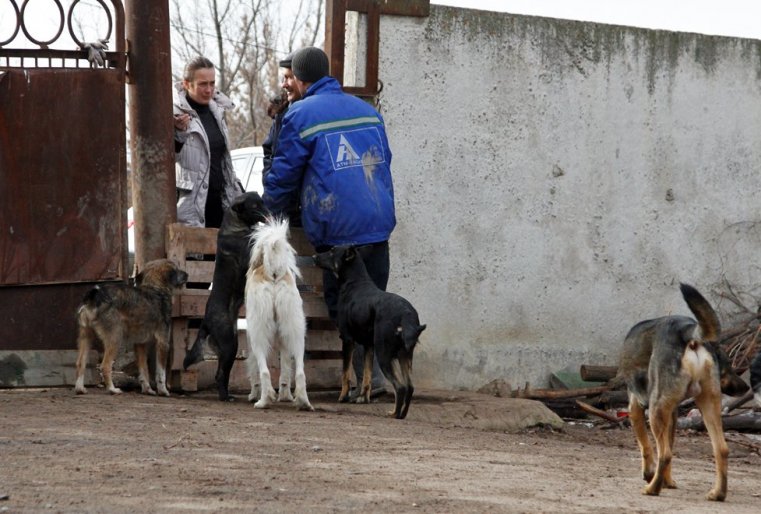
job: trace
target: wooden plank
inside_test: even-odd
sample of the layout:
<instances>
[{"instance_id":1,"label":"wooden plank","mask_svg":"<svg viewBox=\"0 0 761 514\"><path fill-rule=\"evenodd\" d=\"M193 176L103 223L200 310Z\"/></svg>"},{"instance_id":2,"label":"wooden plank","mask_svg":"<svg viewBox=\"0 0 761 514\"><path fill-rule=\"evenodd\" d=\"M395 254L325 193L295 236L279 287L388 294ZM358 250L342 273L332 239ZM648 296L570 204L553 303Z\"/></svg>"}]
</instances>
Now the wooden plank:
<instances>
[{"instance_id":1,"label":"wooden plank","mask_svg":"<svg viewBox=\"0 0 761 514\"><path fill-rule=\"evenodd\" d=\"M204 283L208 284L212 282L215 264L215 261L208 261L186 260L185 263L184 270L189 274L188 282L199 283Z\"/></svg>"},{"instance_id":2,"label":"wooden plank","mask_svg":"<svg viewBox=\"0 0 761 514\"><path fill-rule=\"evenodd\" d=\"M168 376L170 392L175 391L194 392L198 391L198 370L194 369L188 370L170 370Z\"/></svg>"},{"instance_id":3,"label":"wooden plank","mask_svg":"<svg viewBox=\"0 0 761 514\"><path fill-rule=\"evenodd\" d=\"M323 290L323 270L315 266L307 266L299 268L302 275L302 279L299 282L300 285L305 285L309 286L309 291L322 294Z\"/></svg>"},{"instance_id":4,"label":"wooden plank","mask_svg":"<svg viewBox=\"0 0 761 514\"><path fill-rule=\"evenodd\" d=\"M322 296L321 296L306 293L302 295L304 311L307 319L313 318L322 319L329 319L328 309Z\"/></svg>"},{"instance_id":5,"label":"wooden plank","mask_svg":"<svg viewBox=\"0 0 761 514\"><path fill-rule=\"evenodd\" d=\"M341 360L331 360L305 361L305 372L308 391L313 390L340 390L340 385L342 370ZM247 375L245 360L236 360L231 371L229 389L237 394L250 392L250 382ZM197 371L197 379L196 386L198 390L206 390L215 388L216 361L204 361L193 368ZM279 367L271 365L270 370L274 386L279 380Z\"/></svg>"},{"instance_id":6,"label":"wooden plank","mask_svg":"<svg viewBox=\"0 0 761 514\"><path fill-rule=\"evenodd\" d=\"M178 297L179 303L179 310L176 316L183 317L189 317L202 318L205 313L205 307L208 299L208 295L181 295Z\"/></svg>"},{"instance_id":7,"label":"wooden plank","mask_svg":"<svg viewBox=\"0 0 761 514\"><path fill-rule=\"evenodd\" d=\"M185 289L180 292L175 294L174 299L175 307L173 304L173 317L203 317L205 313L205 308L210 291L206 289ZM327 309L322 294L310 291L304 291L302 294L305 315L309 318L317 318L328 319L328 314ZM245 319L245 306L242 306L238 316Z\"/></svg>"},{"instance_id":8,"label":"wooden plank","mask_svg":"<svg viewBox=\"0 0 761 514\"><path fill-rule=\"evenodd\" d=\"M320 353L331 352L335 353L340 352L342 348L342 344L337 331L323 330L307 331L305 346L305 350L315 356L320 355ZM184 339L182 346L176 346L175 349L179 348L183 355L173 361L173 369L180 369L181 367L184 354L194 342L198 333L198 329L183 327L181 321L177 320L178 323L173 325L173 333L183 333L174 340ZM248 356L247 336L244 330L238 331L238 351L236 355L236 359L244 359ZM204 353L204 359L209 360L216 359L216 354L210 350ZM331 358L340 358L337 355Z\"/></svg>"},{"instance_id":9,"label":"wooden plank","mask_svg":"<svg viewBox=\"0 0 761 514\"><path fill-rule=\"evenodd\" d=\"M210 289L207 287L203 288L186 288L174 294L177 296L181 295L184 296L186 295L191 296L199 296L208 297L210 293Z\"/></svg>"},{"instance_id":10,"label":"wooden plank","mask_svg":"<svg viewBox=\"0 0 761 514\"><path fill-rule=\"evenodd\" d=\"M170 229L171 225L167 226L166 237L166 248L167 258L177 263L180 268L184 270L186 265L186 253L182 239L180 235Z\"/></svg>"},{"instance_id":11,"label":"wooden plank","mask_svg":"<svg viewBox=\"0 0 761 514\"><path fill-rule=\"evenodd\" d=\"M177 223L167 225L167 236L168 246L179 242L184 248L187 253L197 253L209 255L215 255L218 229L213 228L190 227Z\"/></svg>"},{"instance_id":12,"label":"wooden plank","mask_svg":"<svg viewBox=\"0 0 761 514\"><path fill-rule=\"evenodd\" d=\"M337 331L336 323L332 320L327 317L325 318L307 318L307 330L320 330Z\"/></svg>"},{"instance_id":13,"label":"wooden plank","mask_svg":"<svg viewBox=\"0 0 761 514\"><path fill-rule=\"evenodd\" d=\"M306 335L305 348L309 359L322 359L327 358L340 359L342 344L337 332L333 330L309 330ZM198 333L198 329L188 328L186 320L178 318L173 321L173 358L170 369L177 370L182 369L182 362L186 353L195 341ZM238 335L238 350L236 354L236 359L245 359L248 354L248 347L247 336L245 330L239 330ZM216 360L216 354L206 345L204 349L204 360Z\"/></svg>"},{"instance_id":14,"label":"wooden plank","mask_svg":"<svg viewBox=\"0 0 761 514\"><path fill-rule=\"evenodd\" d=\"M169 368L171 370L175 370L182 369L182 363L190 343L187 324L187 320L180 318L174 318L172 321L172 327L171 360Z\"/></svg>"},{"instance_id":15,"label":"wooden plank","mask_svg":"<svg viewBox=\"0 0 761 514\"><path fill-rule=\"evenodd\" d=\"M342 343L336 330L307 330L305 347L308 352L326 351L336 351L340 352L342 348Z\"/></svg>"},{"instance_id":16,"label":"wooden plank","mask_svg":"<svg viewBox=\"0 0 761 514\"><path fill-rule=\"evenodd\" d=\"M308 390L337 390L341 388L342 365L341 360L323 360L321 361L307 361L305 364L305 372Z\"/></svg>"},{"instance_id":17,"label":"wooden plank","mask_svg":"<svg viewBox=\"0 0 761 514\"><path fill-rule=\"evenodd\" d=\"M308 240L302 228L298 227L293 227L290 229L289 242L299 256L311 256L316 253L314 248Z\"/></svg>"},{"instance_id":18,"label":"wooden plank","mask_svg":"<svg viewBox=\"0 0 761 514\"><path fill-rule=\"evenodd\" d=\"M245 330L238 330L238 350L236 354L236 359L245 359L248 354L248 349L247 336ZM198 329L191 328L187 330L188 337L187 344L187 349L189 350L191 345L195 342L198 334ZM211 348L208 348L208 343L204 347L204 360L216 360L217 356Z\"/></svg>"}]
</instances>

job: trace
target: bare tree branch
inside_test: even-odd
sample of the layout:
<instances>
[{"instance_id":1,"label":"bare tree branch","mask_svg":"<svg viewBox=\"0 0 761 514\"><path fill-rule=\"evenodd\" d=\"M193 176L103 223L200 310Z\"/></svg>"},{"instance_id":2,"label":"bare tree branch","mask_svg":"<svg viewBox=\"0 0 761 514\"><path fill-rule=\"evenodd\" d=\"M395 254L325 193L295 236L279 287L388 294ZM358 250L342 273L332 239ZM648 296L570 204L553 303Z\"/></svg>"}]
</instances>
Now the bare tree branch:
<instances>
[{"instance_id":1,"label":"bare tree branch","mask_svg":"<svg viewBox=\"0 0 761 514\"><path fill-rule=\"evenodd\" d=\"M259 145L267 135L271 121L267 115L268 100L279 93L278 61L297 46L317 44L324 14L324 0L298 0L295 12L284 7L284 2L269 0L172 0L171 11L172 47L176 70L181 69L185 62L199 55L205 55L213 60L217 69L217 88L233 99L238 107L226 115L231 147ZM284 25L288 31L281 31Z\"/></svg>"}]
</instances>

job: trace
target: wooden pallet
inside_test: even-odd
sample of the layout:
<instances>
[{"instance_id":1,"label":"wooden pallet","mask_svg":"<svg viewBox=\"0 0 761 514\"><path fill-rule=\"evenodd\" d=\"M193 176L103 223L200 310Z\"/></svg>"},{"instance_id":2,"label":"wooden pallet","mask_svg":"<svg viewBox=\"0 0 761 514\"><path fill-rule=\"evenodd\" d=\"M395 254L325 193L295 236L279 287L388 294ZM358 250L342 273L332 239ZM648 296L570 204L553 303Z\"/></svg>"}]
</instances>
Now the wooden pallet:
<instances>
[{"instance_id":1,"label":"wooden pallet","mask_svg":"<svg viewBox=\"0 0 761 514\"><path fill-rule=\"evenodd\" d=\"M182 361L195 340L205 309L213 276L218 229L190 227L179 224L171 224L167 226L166 247L167 257L177 262L179 266L189 274L188 286L173 297L172 326L172 354L170 366L170 383L173 390L195 391L214 387L217 364L215 353L205 351L205 360L187 371L182 370ZM300 228L291 228L291 243L298 253L297 262L303 277L299 284L307 320L307 332L305 346L305 370L308 388L312 390L339 389L341 373L341 343L334 325L329 318L322 294L322 271L313 264L311 257L314 251ZM245 330L238 332L239 348L230 378L230 391L248 392L250 387L244 362L248 352ZM279 376L279 363L275 355L270 357L270 369L275 382ZM239 318L245 319L245 307L241 307Z\"/></svg>"}]
</instances>

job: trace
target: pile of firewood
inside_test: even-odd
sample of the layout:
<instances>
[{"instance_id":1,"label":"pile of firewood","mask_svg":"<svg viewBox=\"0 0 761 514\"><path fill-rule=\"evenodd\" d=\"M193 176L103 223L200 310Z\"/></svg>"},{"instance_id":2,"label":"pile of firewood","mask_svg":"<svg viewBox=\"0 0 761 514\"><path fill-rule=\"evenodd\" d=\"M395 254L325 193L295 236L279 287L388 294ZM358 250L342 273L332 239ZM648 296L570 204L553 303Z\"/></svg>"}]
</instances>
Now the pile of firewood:
<instances>
[{"instance_id":1,"label":"pile of firewood","mask_svg":"<svg viewBox=\"0 0 761 514\"><path fill-rule=\"evenodd\" d=\"M560 416L567 419L581 419L592 415L619 426L628 425L628 394L624 384L615 379L617 367L582 365L579 374L582 380L589 382L598 382L600 385L590 387L568 388L532 389L527 383L524 389L518 389L512 392L513 397L532 399L540 401ZM723 414L725 429L756 432L761 431L761 413L748 409L738 414L734 412L749 403L753 396L752 390L725 406ZM703 429L702 418L696 414L694 400L688 399L679 406L679 427L699 430ZM739 346L741 339L734 343ZM745 340L744 345L750 344ZM755 354L750 352L752 358Z\"/></svg>"},{"instance_id":2,"label":"pile of firewood","mask_svg":"<svg viewBox=\"0 0 761 514\"><path fill-rule=\"evenodd\" d=\"M748 368L758 352L761 351L761 343L759 343L759 337L761 337L761 323L759 323L759 315L754 316L741 322L733 328L723 331L720 338L720 343L727 353L731 360L733 366L740 375Z\"/></svg>"}]
</instances>

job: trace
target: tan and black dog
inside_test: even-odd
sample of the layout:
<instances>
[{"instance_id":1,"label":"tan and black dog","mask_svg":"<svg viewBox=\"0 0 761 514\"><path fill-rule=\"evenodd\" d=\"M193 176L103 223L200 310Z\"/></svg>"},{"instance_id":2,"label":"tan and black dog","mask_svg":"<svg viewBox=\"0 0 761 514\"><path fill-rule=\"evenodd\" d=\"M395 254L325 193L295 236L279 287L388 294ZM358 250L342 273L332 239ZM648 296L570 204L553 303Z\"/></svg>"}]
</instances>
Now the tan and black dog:
<instances>
[{"instance_id":1,"label":"tan and black dog","mask_svg":"<svg viewBox=\"0 0 761 514\"><path fill-rule=\"evenodd\" d=\"M97 285L86 294L77 312L78 327L78 353L75 392L85 395L84 376L90 346L99 339L104 347L101 369L106 388L114 395L122 392L112 382L112 369L114 360L120 345L134 345L142 393L156 395L149 382L146 348L147 343L155 343L156 359L156 386L160 395L169 396L166 384L166 364L170 338L172 293L187 282L188 274L179 269L175 263L164 258L148 262L142 271L137 275L134 286L123 284Z\"/></svg>"},{"instance_id":2,"label":"tan and black dog","mask_svg":"<svg viewBox=\"0 0 761 514\"><path fill-rule=\"evenodd\" d=\"M374 358L378 359L380 369L387 380L392 383L395 395L395 409L389 414L398 419L404 419L408 412L414 390L411 378L413 352L420 335L427 326L420 324L417 311L405 298L378 288L369 275L357 248L353 246L341 245L313 256L317 265L336 274L340 287L338 302L338 325L342 346L343 365L342 388L338 402L348 401L351 362L355 342L365 347L363 382L356 403L370 402L370 385Z\"/></svg>"},{"instance_id":3,"label":"tan and black dog","mask_svg":"<svg viewBox=\"0 0 761 514\"><path fill-rule=\"evenodd\" d=\"M728 448L723 433L721 414L721 394L738 395L748 390L748 386L734 372L726 355L717 343L720 330L718 317L711 306L695 288L682 283L680 287L685 302L698 320L683 316L668 316L640 322L631 329L625 339L617 379L626 382L629 395L629 413L634 433L642 455L642 475L648 483L642 494L658 495L663 487L676 488L671 472L672 451L676 427L678 404L688 398L693 398L701 413L712 444L716 470L715 484L705 498L723 502L727 492L727 468ZM649 420L657 451L657 463L654 458L645 423L645 408L649 409Z\"/></svg>"}]
</instances>

